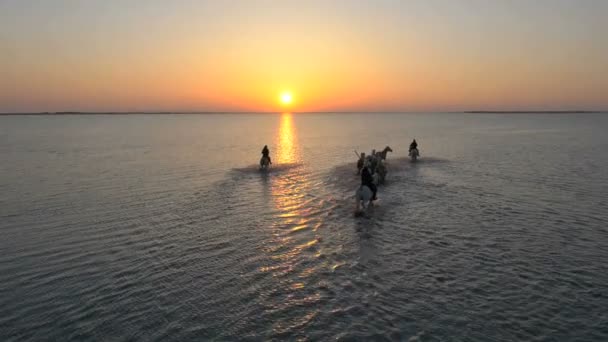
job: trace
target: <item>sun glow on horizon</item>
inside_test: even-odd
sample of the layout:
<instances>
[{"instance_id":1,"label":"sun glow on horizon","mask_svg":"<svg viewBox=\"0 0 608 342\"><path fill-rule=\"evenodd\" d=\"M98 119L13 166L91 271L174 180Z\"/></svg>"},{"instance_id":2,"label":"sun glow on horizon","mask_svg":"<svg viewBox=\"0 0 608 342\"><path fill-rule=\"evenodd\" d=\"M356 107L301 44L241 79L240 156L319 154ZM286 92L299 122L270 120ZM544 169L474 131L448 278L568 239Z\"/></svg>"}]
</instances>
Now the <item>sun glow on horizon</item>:
<instances>
[{"instance_id":1,"label":"sun glow on horizon","mask_svg":"<svg viewBox=\"0 0 608 342\"><path fill-rule=\"evenodd\" d=\"M283 106L287 106L292 104L293 100L293 96L291 92L287 91L285 91L280 94L280 101Z\"/></svg>"},{"instance_id":2,"label":"sun glow on horizon","mask_svg":"<svg viewBox=\"0 0 608 342\"><path fill-rule=\"evenodd\" d=\"M543 1L488 1L465 5L455 1L439 0L431 4L425 0L362 2L271 1L193 1L186 6L176 1L149 1L136 5L115 1L85 1L77 6L69 1L7 1L0 0L0 72L0 113L65 112L287 112L414 111L419 112L485 110L605 110L608 106L608 44L601 44L601 32L608 31L608 1L590 1L583 6L574 1L550 1L551 12ZM53 58L39 58L41 51L53 51Z\"/></svg>"}]
</instances>

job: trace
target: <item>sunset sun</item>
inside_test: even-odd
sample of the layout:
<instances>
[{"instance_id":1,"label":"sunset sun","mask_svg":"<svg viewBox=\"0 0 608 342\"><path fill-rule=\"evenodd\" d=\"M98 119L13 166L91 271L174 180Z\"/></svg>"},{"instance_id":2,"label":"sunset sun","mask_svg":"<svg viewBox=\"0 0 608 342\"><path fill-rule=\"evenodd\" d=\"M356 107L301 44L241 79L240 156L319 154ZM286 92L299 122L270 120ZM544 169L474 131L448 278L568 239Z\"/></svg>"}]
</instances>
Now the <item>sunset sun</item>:
<instances>
[{"instance_id":1,"label":"sunset sun","mask_svg":"<svg viewBox=\"0 0 608 342\"><path fill-rule=\"evenodd\" d=\"M285 106L290 105L293 101L293 96L291 92L284 92L280 94L280 100L281 104Z\"/></svg>"}]
</instances>

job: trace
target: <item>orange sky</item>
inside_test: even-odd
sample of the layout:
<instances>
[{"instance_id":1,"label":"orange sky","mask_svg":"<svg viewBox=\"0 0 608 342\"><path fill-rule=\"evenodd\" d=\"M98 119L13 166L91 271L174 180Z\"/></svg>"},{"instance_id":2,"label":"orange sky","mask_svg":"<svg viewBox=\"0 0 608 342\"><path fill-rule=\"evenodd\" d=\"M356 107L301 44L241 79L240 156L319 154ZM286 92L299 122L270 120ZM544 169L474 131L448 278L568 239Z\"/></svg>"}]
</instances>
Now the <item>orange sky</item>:
<instances>
[{"instance_id":1,"label":"orange sky","mask_svg":"<svg viewBox=\"0 0 608 342\"><path fill-rule=\"evenodd\" d=\"M510 2L464 1L412 1L407 3L387 1L284 2L254 1L236 3L189 1L159 1L37 2L24 0L0 2L0 112L67 111L283 111L278 99L280 92L290 90L294 96L293 111L415 111L541 109L608 109L608 48L603 33L608 32L608 2L551 0L532 2L515 0Z\"/></svg>"}]
</instances>

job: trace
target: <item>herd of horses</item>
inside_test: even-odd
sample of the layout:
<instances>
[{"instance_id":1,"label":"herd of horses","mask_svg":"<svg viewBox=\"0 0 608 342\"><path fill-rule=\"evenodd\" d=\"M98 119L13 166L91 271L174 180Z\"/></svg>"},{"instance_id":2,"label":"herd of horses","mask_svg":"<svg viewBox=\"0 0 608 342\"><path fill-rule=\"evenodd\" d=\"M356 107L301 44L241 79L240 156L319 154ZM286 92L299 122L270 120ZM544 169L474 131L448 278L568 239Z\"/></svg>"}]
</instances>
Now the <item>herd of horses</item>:
<instances>
[{"instance_id":1,"label":"herd of horses","mask_svg":"<svg viewBox=\"0 0 608 342\"><path fill-rule=\"evenodd\" d=\"M359 158L357 162L357 174L360 174L362 169L365 167L369 168L372 174L374 185L383 184L386 178L387 172L386 160L388 152L393 152L390 146L386 146L382 151L377 152L373 149L371 154L366 156L364 153L359 154L355 151ZM356 208L355 214L360 215L373 204L373 191L367 185L360 185L355 192ZM408 152L412 162L416 162L420 154L417 148L413 148Z\"/></svg>"},{"instance_id":2,"label":"herd of horses","mask_svg":"<svg viewBox=\"0 0 608 342\"><path fill-rule=\"evenodd\" d=\"M371 171L374 184L376 185L385 183L387 172L386 160L388 152L394 152L390 146L386 146L383 150L376 152L376 150L372 150L371 154L366 156L364 152L360 154L355 151L358 157L357 166L357 174L361 174L362 168L367 167ZM361 214L372 205L373 199L373 191L367 185L362 185L357 188L355 195L356 203L356 214ZM269 157L263 156L260 161L260 169L265 172L269 167L271 163ZM412 148L409 153L412 162L416 162L419 156L419 152L417 148Z\"/></svg>"}]
</instances>

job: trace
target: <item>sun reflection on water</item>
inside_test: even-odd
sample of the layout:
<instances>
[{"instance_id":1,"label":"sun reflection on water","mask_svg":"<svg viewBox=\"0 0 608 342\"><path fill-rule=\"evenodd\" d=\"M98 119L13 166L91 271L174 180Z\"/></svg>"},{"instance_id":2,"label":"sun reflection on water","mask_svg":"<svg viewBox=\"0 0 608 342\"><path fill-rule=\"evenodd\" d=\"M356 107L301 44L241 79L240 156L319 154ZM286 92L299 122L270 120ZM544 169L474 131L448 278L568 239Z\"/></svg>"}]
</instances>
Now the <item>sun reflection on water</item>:
<instances>
[{"instance_id":1,"label":"sun reflection on water","mask_svg":"<svg viewBox=\"0 0 608 342\"><path fill-rule=\"evenodd\" d=\"M313 237L305 238L305 242L300 239L306 236L305 231L311 229L312 223L307 214L310 198L305 194L310 187L309 176L299 162L301 161L296 128L291 113L282 113L280 119L280 123L276 138L276 163L278 167L289 166L286 168L282 168L283 172L276 174L271 185L272 198L276 212L273 217L274 237L270 243L276 251L270 258L283 264L281 269L292 269L295 263L299 262L299 255L305 250L316 243ZM305 233L296 238L293 233Z\"/></svg>"},{"instance_id":2,"label":"sun reflection on water","mask_svg":"<svg viewBox=\"0 0 608 342\"><path fill-rule=\"evenodd\" d=\"M276 157L278 165L290 165L295 166L278 176L273 183L272 191L275 208L279 211L275 218L276 224L286 230L297 231L305 228L309 221L303 217L303 204L305 201L305 194L304 190L307 186L308 178L297 164L300 159L300 152L298 147L296 131L291 113L284 113L281 115L279 128L277 136L277 153Z\"/></svg>"},{"instance_id":3,"label":"sun reflection on water","mask_svg":"<svg viewBox=\"0 0 608 342\"><path fill-rule=\"evenodd\" d=\"M320 240L317 236L317 230L319 223L316 213L319 201L315 199L311 174L302 164L301 149L298 142L297 130L292 113L283 113L280 117L280 122L275 141L275 154L273 160L273 167L276 172L271 168L271 182L268 183L272 199L273 214L271 219L268 239L262 249L267 255L266 264L259 268L260 272L270 274L274 280L272 288L272 295L265 304L268 308L267 315L277 315L272 331L278 336L289 331L297 330L310 323L317 314L315 304L322 300L318 289L312 286L315 275L319 270L314 260L318 260Z\"/></svg>"},{"instance_id":4,"label":"sun reflection on water","mask_svg":"<svg viewBox=\"0 0 608 342\"><path fill-rule=\"evenodd\" d=\"M277 144L278 150L277 161L283 164L290 163L294 163L299 161L299 155L298 150L296 147L296 138L295 131L293 125L293 119L291 113L283 113L281 116L281 120L279 129L278 140Z\"/></svg>"}]
</instances>

